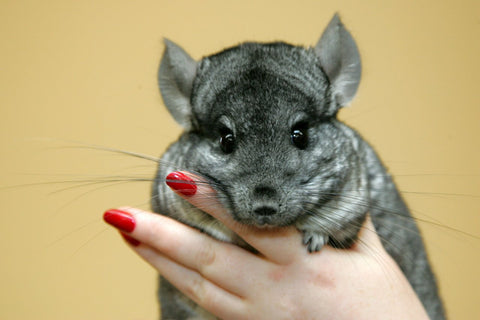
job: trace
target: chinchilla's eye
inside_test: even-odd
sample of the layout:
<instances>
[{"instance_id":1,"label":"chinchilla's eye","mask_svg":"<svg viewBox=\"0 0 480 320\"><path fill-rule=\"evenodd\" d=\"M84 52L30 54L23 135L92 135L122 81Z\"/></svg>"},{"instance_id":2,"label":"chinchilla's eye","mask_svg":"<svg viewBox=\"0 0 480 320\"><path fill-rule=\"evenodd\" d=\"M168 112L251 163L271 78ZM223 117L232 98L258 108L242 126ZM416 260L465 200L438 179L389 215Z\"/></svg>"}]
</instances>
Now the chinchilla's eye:
<instances>
[{"instance_id":1,"label":"chinchilla's eye","mask_svg":"<svg viewBox=\"0 0 480 320\"><path fill-rule=\"evenodd\" d=\"M220 140L219 140L222 151L227 154L232 152L234 148L235 144L235 139L234 135L229 129L225 129L220 132Z\"/></svg>"},{"instance_id":2,"label":"chinchilla's eye","mask_svg":"<svg viewBox=\"0 0 480 320\"><path fill-rule=\"evenodd\" d=\"M308 124L305 122L301 122L296 124L296 125L292 127L291 136L291 140L294 145L298 148L303 150L303 149L307 148L308 144Z\"/></svg>"}]
</instances>

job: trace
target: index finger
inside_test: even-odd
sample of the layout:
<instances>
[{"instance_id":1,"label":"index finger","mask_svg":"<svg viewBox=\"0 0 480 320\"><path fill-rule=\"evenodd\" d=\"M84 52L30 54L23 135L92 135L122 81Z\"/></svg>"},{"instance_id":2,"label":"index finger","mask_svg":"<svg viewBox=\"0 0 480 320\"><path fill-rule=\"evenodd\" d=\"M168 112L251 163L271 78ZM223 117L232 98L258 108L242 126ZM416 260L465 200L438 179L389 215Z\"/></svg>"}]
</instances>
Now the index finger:
<instances>
[{"instance_id":1,"label":"index finger","mask_svg":"<svg viewBox=\"0 0 480 320\"><path fill-rule=\"evenodd\" d=\"M283 264L288 263L304 252L302 245L301 235L295 227L274 227L260 228L239 223L231 215L218 200L217 193L210 185L206 179L188 172L174 172L167 176L166 183L178 194L193 205L209 214L221 222L263 255L269 260L276 263Z\"/></svg>"}]
</instances>

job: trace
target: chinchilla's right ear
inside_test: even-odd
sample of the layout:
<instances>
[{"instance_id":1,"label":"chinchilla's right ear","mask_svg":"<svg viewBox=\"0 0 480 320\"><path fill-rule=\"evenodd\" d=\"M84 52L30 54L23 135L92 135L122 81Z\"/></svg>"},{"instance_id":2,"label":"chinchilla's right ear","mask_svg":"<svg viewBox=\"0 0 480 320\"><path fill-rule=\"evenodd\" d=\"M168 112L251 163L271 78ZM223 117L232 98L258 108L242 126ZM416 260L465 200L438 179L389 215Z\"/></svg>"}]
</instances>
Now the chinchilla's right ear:
<instances>
[{"instance_id":1,"label":"chinchilla's right ear","mask_svg":"<svg viewBox=\"0 0 480 320\"><path fill-rule=\"evenodd\" d=\"M191 118L192 110L190 102L190 97L194 78L196 74L197 62L193 59L179 46L168 39L164 39L165 48L158 72L158 82L164 103L175 120L186 130L191 129Z\"/></svg>"}]
</instances>

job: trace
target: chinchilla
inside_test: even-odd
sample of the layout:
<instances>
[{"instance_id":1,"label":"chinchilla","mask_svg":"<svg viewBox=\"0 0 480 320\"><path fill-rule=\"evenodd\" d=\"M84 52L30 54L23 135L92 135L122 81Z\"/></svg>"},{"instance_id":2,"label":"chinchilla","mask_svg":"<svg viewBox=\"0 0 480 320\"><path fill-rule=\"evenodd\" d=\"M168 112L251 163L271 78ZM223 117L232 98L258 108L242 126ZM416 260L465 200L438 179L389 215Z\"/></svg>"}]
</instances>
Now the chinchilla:
<instances>
[{"instance_id":1,"label":"chinchilla","mask_svg":"<svg viewBox=\"0 0 480 320\"><path fill-rule=\"evenodd\" d=\"M317 252L326 244L345 249L353 244L368 212L385 248L398 264L424 305L431 319L445 319L435 279L430 267L420 233L391 177L370 145L354 130L338 120L336 116L340 108L350 103L357 91L361 74L360 56L354 39L335 14L315 47L305 48L281 42L267 43L244 43L196 61L177 45L167 39L158 74L159 84L164 103L173 117L184 129L179 139L169 147L161 159L153 188L152 207L155 212L169 216L196 228L218 239L246 246L238 237L211 216L192 206L166 187L165 178L169 173L180 169L191 171L202 176L216 189L216 196L236 221L255 226L295 226L303 235L303 243L308 251ZM188 299L164 279L160 279L159 294L163 319L215 318Z\"/></svg>"}]
</instances>

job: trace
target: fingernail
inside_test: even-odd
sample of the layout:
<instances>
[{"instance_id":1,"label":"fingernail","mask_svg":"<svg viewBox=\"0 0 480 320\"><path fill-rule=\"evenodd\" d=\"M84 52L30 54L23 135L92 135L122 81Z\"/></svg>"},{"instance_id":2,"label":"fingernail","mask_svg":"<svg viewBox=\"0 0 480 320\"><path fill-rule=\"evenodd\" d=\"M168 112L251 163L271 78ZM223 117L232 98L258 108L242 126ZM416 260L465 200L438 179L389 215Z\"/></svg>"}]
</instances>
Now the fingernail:
<instances>
[{"instance_id":1,"label":"fingernail","mask_svg":"<svg viewBox=\"0 0 480 320\"><path fill-rule=\"evenodd\" d=\"M103 217L105 222L117 228L122 231L127 232L132 232L135 228L135 221L133 217L130 213L116 209L110 209L104 213Z\"/></svg>"},{"instance_id":2,"label":"fingernail","mask_svg":"<svg viewBox=\"0 0 480 320\"><path fill-rule=\"evenodd\" d=\"M135 239L128 235L121 232L120 233L122 237L123 237L126 242L135 247L139 246L142 243L136 239Z\"/></svg>"},{"instance_id":3,"label":"fingernail","mask_svg":"<svg viewBox=\"0 0 480 320\"><path fill-rule=\"evenodd\" d=\"M178 172L173 172L169 174L166 178L166 183L169 187L185 196L192 196L197 192L197 187L192 179L186 175L182 173L177 171Z\"/></svg>"}]
</instances>

